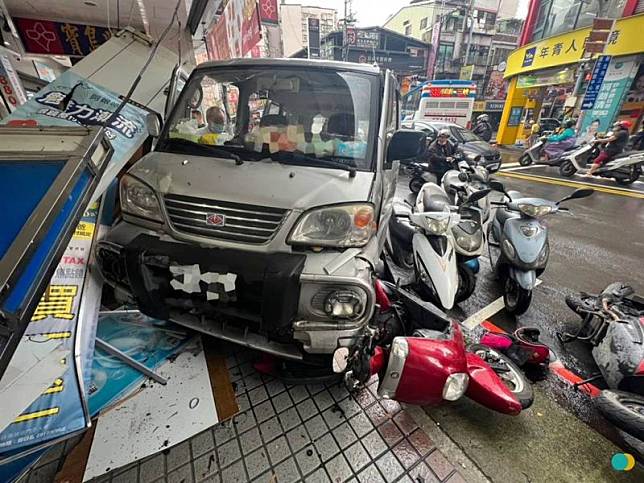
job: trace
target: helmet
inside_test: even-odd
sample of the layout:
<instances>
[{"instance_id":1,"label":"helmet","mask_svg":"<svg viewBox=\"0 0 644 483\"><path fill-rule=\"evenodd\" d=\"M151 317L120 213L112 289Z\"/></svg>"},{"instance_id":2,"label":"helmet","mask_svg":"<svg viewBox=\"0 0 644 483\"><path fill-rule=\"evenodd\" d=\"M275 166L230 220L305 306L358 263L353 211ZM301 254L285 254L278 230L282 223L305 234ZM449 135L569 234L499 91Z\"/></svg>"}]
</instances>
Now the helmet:
<instances>
[{"instance_id":1,"label":"helmet","mask_svg":"<svg viewBox=\"0 0 644 483\"><path fill-rule=\"evenodd\" d=\"M489 120L489 116L486 114L482 114L477 117L477 122L487 121Z\"/></svg>"},{"instance_id":2,"label":"helmet","mask_svg":"<svg viewBox=\"0 0 644 483\"><path fill-rule=\"evenodd\" d=\"M564 121L564 127L566 128L570 128L575 126L576 122L572 119L567 119L569 120Z\"/></svg>"},{"instance_id":3,"label":"helmet","mask_svg":"<svg viewBox=\"0 0 644 483\"><path fill-rule=\"evenodd\" d=\"M623 129L628 130L632 127L632 123L630 121L624 120L626 121L620 121L616 122L613 124L613 128L617 128L618 127Z\"/></svg>"},{"instance_id":4,"label":"helmet","mask_svg":"<svg viewBox=\"0 0 644 483\"><path fill-rule=\"evenodd\" d=\"M444 137L450 137L450 131L447 129L445 128L441 128L438 133L438 137L446 136Z\"/></svg>"}]
</instances>

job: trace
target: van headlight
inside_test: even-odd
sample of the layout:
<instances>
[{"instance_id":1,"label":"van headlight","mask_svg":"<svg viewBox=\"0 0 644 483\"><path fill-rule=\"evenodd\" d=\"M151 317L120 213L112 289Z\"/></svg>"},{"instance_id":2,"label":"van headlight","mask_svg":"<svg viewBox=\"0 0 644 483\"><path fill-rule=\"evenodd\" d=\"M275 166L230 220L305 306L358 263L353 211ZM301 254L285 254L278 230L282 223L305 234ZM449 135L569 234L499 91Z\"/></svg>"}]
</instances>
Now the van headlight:
<instances>
[{"instance_id":1,"label":"van headlight","mask_svg":"<svg viewBox=\"0 0 644 483\"><path fill-rule=\"evenodd\" d=\"M344 248L353 247L364 247L376 232L376 224L374 218L374 209L372 205L364 203L357 204L337 205L314 209L302 215L289 236L288 243L296 245L319 246Z\"/></svg>"},{"instance_id":2,"label":"van headlight","mask_svg":"<svg viewBox=\"0 0 644 483\"><path fill-rule=\"evenodd\" d=\"M447 377L442 393L443 399L450 401L458 400L466 392L469 382L469 376L465 373L453 373Z\"/></svg>"},{"instance_id":3,"label":"van headlight","mask_svg":"<svg viewBox=\"0 0 644 483\"><path fill-rule=\"evenodd\" d=\"M122 211L129 214L157 221L163 221L160 204L158 199L153 189L142 181L130 175L125 175L120 182L120 203Z\"/></svg>"}]
</instances>

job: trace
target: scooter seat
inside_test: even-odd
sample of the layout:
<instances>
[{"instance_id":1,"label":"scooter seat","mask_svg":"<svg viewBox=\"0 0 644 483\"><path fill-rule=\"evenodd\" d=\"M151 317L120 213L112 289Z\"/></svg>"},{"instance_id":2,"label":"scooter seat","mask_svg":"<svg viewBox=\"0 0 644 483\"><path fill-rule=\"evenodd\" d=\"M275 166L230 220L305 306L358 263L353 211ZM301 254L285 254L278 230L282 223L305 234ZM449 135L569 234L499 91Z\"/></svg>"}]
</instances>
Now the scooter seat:
<instances>
[{"instance_id":1,"label":"scooter seat","mask_svg":"<svg viewBox=\"0 0 644 483\"><path fill-rule=\"evenodd\" d=\"M611 158L613 159L610 160L614 160L628 157L634 154L640 154L643 152L639 151L626 151L628 152L623 152Z\"/></svg>"},{"instance_id":2,"label":"scooter seat","mask_svg":"<svg viewBox=\"0 0 644 483\"><path fill-rule=\"evenodd\" d=\"M411 246L413 237L415 233L414 228L407 222L405 218L395 216L391 216L389 223L389 230L392 237L399 241L402 245L407 246Z\"/></svg>"},{"instance_id":3,"label":"scooter seat","mask_svg":"<svg viewBox=\"0 0 644 483\"><path fill-rule=\"evenodd\" d=\"M437 194L431 194L425 193L423 199L423 206L425 212L435 212L448 211L450 206L453 204L451 199L447 195Z\"/></svg>"}]
</instances>

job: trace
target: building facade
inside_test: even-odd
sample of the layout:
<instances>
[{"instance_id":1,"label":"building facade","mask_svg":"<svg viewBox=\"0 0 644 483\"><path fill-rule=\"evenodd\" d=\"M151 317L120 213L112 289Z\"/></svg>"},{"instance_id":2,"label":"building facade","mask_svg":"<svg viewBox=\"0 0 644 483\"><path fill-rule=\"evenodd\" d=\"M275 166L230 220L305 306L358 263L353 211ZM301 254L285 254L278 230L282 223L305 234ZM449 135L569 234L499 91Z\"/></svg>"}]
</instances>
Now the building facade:
<instances>
[{"instance_id":1,"label":"building facade","mask_svg":"<svg viewBox=\"0 0 644 483\"><path fill-rule=\"evenodd\" d=\"M282 3L279 7L280 9L280 25L283 47L283 53L285 57L290 57L296 52L308 46L308 18L317 18L320 22L320 35L322 39L337 28L337 11L334 9Z\"/></svg>"},{"instance_id":2,"label":"building facade","mask_svg":"<svg viewBox=\"0 0 644 483\"><path fill-rule=\"evenodd\" d=\"M578 136L588 136L593 131L607 131L616 119L629 119L636 130L641 123L644 110L644 80L641 63L644 46L640 36L644 28L644 14L636 14L639 2L627 0L610 0L606 2L589 2L594 6L592 12L585 1L567 0L566 6L561 0L532 0L521 39L523 45L510 54L503 75L508 84L507 97L496 140L501 144L522 144L527 136L530 122L545 118L577 118ZM615 18L614 24L603 27L606 40L599 53L587 52L585 46L593 31L593 18ZM595 37L601 26L597 24L592 37Z\"/></svg>"}]
</instances>

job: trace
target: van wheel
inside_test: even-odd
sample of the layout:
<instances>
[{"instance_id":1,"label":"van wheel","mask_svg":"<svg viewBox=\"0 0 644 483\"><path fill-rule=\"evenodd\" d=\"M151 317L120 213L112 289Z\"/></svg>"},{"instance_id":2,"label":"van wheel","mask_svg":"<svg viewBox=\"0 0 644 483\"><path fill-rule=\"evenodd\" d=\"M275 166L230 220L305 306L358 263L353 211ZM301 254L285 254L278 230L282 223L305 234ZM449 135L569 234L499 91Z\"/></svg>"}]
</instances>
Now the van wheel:
<instances>
[{"instance_id":1,"label":"van wheel","mask_svg":"<svg viewBox=\"0 0 644 483\"><path fill-rule=\"evenodd\" d=\"M528 166L532 163L532 159L531 158L528 154L523 154L519 159L519 164L522 166Z\"/></svg>"},{"instance_id":2,"label":"van wheel","mask_svg":"<svg viewBox=\"0 0 644 483\"><path fill-rule=\"evenodd\" d=\"M410 180L409 184L409 188L411 192L415 194L419 193L422 187L425 183L424 179L417 177L415 177Z\"/></svg>"},{"instance_id":3,"label":"van wheel","mask_svg":"<svg viewBox=\"0 0 644 483\"><path fill-rule=\"evenodd\" d=\"M567 160L562 162L559 169L560 174L565 177L572 177L576 172L577 171L575 167L571 161Z\"/></svg>"},{"instance_id":4,"label":"van wheel","mask_svg":"<svg viewBox=\"0 0 644 483\"><path fill-rule=\"evenodd\" d=\"M630 172L627 178L615 178L616 184L623 186L627 186L633 183L638 180L641 174L641 169L636 165L630 166Z\"/></svg>"}]
</instances>

